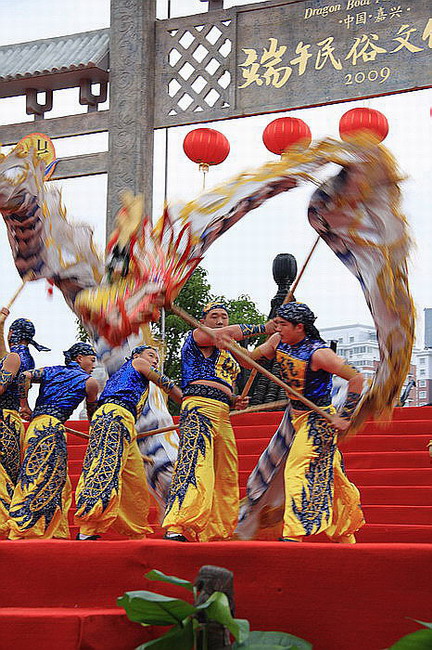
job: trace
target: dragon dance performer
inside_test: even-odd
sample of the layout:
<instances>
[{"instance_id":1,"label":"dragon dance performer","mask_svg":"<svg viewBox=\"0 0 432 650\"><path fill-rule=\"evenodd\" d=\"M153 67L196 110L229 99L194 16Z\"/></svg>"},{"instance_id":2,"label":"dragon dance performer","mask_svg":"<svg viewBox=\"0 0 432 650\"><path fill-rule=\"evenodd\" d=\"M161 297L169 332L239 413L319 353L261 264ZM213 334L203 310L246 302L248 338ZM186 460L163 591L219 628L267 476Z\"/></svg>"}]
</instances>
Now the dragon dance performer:
<instances>
[{"instance_id":1,"label":"dragon dance performer","mask_svg":"<svg viewBox=\"0 0 432 650\"><path fill-rule=\"evenodd\" d=\"M81 342L75 344L64 353L65 366L52 366L25 372L24 396L28 393L29 386L33 383L40 383L39 395L32 415L27 403L23 405L21 411L32 417L24 439L23 448L23 460L19 473L10 508L8 525L10 529L9 539L36 538L69 538L67 517L71 502L71 486L67 471L67 450L64 423L71 415L77 406L85 399L89 418L96 408L98 387L96 380L90 376L96 360L94 349L89 345Z\"/></svg>"},{"instance_id":2,"label":"dragon dance performer","mask_svg":"<svg viewBox=\"0 0 432 650\"><path fill-rule=\"evenodd\" d=\"M9 328L8 339L10 354L7 353L4 341L4 323L10 311L4 307L0 310L0 356L7 365L3 368L3 391L0 398L0 534L4 534L7 530L7 522L10 504L14 488L16 484L21 460L21 442L24 436L24 427L19 414L20 401L19 390L20 373L35 368L35 363L29 349L29 344L34 345L38 351L48 351L50 349L36 343L33 338L35 334L35 326L30 320L23 318L16 319ZM19 358L18 370L16 374L7 375L9 366L16 353Z\"/></svg>"},{"instance_id":3,"label":"dragon dance performer","mask_svg":"<svg viewBox=\"0 0 432 650\"><path fill-rule=\"evenodd\" d=\"M198 328L189 333L182 349L182 387L184 396L180 417L180 440L179 451L162 526L166 529L165 538L175 541L206 541L232 538L238 516L239 499L237 447L229 417L229 410L233 400L233 389L240 367L233 355L228 351L215 347L215 338ZM272 334L275 330L274 322L270 322L265 325L230 325L227 307L223 303L213 302L204 307L201 322L212 330L217 330L221 342L225 336L239 341L261 334ZM237 398L235 408L243 408L243 403Z\"/></svg>"},{"instance_id":4,"label":"dragon dance performer","mask_svg":"<svg viewBox=\"0 0 432 650\"><path fill-rule=\"evenodd\" d=\"M76 492L76 508L75 521L81 530L76 539L97 539L112 526L117 532L130 538L142 538L153 531L148 524L149 496L144 465L136 440L135 424L148 398L150 380L156 384L177 402L181 402L181 391L169 378L156 370L159 360L157 349L147 345L140 345L133 349L131 357L109 378L98 402L98 407L91 421L89 442Z\"/></svg>"},{"instance_id":5,"label":"dragon dance performer","mask_svg":"<svg viewBox=\"0 0 432 650\"><path fill-rule=\"evenodd\" d=\"M315 404L334 416L333 421L335 426L300 402L292 399L290 416L294 435L287 457L284 476L285 502L283 529L281 541L301 541L303 537L325 532L330 539L342 543L355 543L355 533L364 523L358 490L348 479L344 471L342 457L337 445L338 432L346 431L351 417L360 399L364 380L362 375L326 346L314 324L315 316L307 305L293 302L279 307L275 321L279 331L251 353L254 358L277 358L284 381ZM338 415L331 402L332 373L348 381L347 399L341 411Z\"/></svg>"}]
</instances>

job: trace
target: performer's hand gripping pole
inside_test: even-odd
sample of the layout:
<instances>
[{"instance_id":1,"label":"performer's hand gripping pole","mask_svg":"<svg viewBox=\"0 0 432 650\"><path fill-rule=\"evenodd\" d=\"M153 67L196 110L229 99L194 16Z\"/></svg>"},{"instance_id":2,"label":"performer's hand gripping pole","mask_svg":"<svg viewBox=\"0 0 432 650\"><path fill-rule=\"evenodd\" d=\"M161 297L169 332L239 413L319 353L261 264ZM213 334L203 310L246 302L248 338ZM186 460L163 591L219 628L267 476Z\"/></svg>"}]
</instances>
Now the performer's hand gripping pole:
<instances>
[{"instance_id":1,"label":"performer's hand gripping pole","mask_svg":"<svg viewBox=\"0 0 432 650\"><path fill-rule=\"evenodd\" d=\"M312 410L320 414L325 419L334 425L335 423L333 416L317 406L313 403L266 369L261 366L242 348L233 342L226 344L225 347L236 356L278 385L288 392ZM208 335L216 339L216 334L210 329L205 326L176 305L171 303L170 310L194 328L202 329Z\"/></svg>"},{"instance_id":2,"label":"performer's hand gripping pole","mask_svg":"<svg viewBox=\"0 0 432 650\"><path fill-rule=\"evenodd\" d=\"M320 236L318 235L301 269L296 278L283 302L285 304L291 302L295 291L304 272L320 240ZM249 377L240 396L242 400L248 395L249 391L258 371L256 369L252 369Z\"/></svg>"}]
</instances>

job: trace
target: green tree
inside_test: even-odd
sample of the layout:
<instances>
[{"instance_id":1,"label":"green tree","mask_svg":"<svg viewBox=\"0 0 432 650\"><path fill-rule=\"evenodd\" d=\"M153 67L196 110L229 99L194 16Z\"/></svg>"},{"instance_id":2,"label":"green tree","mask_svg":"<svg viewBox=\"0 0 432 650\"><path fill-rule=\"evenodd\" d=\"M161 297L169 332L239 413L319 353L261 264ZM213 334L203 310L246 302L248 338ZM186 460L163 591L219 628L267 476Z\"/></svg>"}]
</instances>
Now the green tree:
<instances>
[{"instance_id":1,"label":"green tree","mask_svg":"<svg viewBox=\"0 0 432 650\"><path fill-rule=\"evenodd\" d=\"M229 300L223 297L220 299L227 305L230 317L230 324L246 323L255 324L264 324L267 320L266 316L260 312L251 298L247 295L240 295L238 298Z\"/></svg>"},{"instance_id":2,"label":"green tree","mask_svg":"<svg viewBox=\"0 0 432 650\"><path fill-rule=\"evenodd\" d=\"M84 327L80 319L76 318L77 336L78 341L90 343L91 341L88 333Z\"/></svg>"}]
</instances>

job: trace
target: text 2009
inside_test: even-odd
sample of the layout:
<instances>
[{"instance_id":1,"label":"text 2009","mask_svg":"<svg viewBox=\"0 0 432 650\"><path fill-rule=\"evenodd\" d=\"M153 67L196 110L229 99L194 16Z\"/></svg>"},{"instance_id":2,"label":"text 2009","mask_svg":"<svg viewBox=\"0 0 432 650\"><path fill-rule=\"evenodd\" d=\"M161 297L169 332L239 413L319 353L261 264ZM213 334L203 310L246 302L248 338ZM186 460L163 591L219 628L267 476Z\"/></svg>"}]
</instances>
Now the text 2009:
<instances>
[{"instance_id":1,"label":"text 2009","mask_svg":"<svg viewBox=\"0 0 432 650\"><path fill-rule=\"evenodd\" d=\"M374 82L378 80L378 84L384 83L389 77L391 72L389 67L385 66L379 70L370 70L366 73L360 71L355 74L349 73L345 75L345 85L351 85L354 83L361 84L367 80L370 82Z\"/></svg>"}]
</instances>

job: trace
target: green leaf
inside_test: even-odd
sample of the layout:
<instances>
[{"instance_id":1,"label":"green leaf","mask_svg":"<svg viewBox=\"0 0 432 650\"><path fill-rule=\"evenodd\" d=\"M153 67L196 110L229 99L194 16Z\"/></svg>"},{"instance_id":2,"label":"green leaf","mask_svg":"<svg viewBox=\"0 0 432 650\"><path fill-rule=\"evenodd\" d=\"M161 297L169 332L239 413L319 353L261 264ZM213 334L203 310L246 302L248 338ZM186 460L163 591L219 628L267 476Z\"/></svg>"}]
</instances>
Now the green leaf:
<instances>
[{"instance_id":1,"label":"green leaf","mask_svg":"<svg viewBox=\"0 0 432 650\"><path fill-rule=\"evenodd\" d=\"M390 647L389 650L431 650L432 646L432 630L428 629L422 629L403 637Z\"/></svg>"},{"instance_id":2,"label":"green leaf","mask_svg":"<svg viewBox=\"0 0 432 650\"><path fill-rule=\"evenodd\" d=\"M311 650L312 646L310 643L302 639L287 633L282 632L262 631L251 631L247 640L243 643L239 643L235 642L233 646L233 650L240 650L244 648L250 650L284 650L288 649L295 650Z\"/></svg>"},{"instance_id":3,"label":"green leaf","mask_svg":"<svg viewBox=\"0 0 432 650\"><path fill-rule=\"evenodd\" d=\"M121 597L117 599L117 604L125 609L129 619L136 622L155 625L165 625L180 624L186 617L196 613L197 608L187 602L180 599L173 598L147 591L136 591L132 592L127 592Z\"/></svg>"},{"instance_id":4,"label":"green leaf","mask_svg":"<svg viewBox=\"0 0 432 650\"><path fill-rule=\"evenodd\" d=\"M192 620L189 620L184 627L178 626L174 627L161 637L147 642L139 646L136 650L173 650L174 647L177 650L190 650L193 646L194 641Z\"/></svg>"},{"instance_id":5,"label":"green leaf","mask_svg":"<svg viewBox=\"0 0 432 650\"><path fill-rule=\"evenodd\" d=\"M192 592L194 588L192 583L188 581L178 577L174 576L169 576L158 570L154 569L145 574L145 576L148 580L159 581L172 584L183 587L187 589Z\"/></svg>"},{"instance_id":6,"label":"green leaf","mask_svg":"<svg viewBox=\"0 0 432 650\"><path fill-rule=\"evenodd\" d=\"M209 619L217 622L227 627L236 640L242 642L246 640L249 634L249 622L244 619L234 619L231 613L227 596L221 592L214 592L205 603L197 606L197 610L206 610L206 614Z\"/></svg>"},{"instance_id":7,"label":"green leaf","mask_svg":"<svg viewBox=\"0 0 432 650\"><path fill-rule=\"evenodd\" d=\"M410 620L412 620L423 626L427 628L432 629L432 622L426 622L411 618Z\"/></svg>"}]
</instances>

